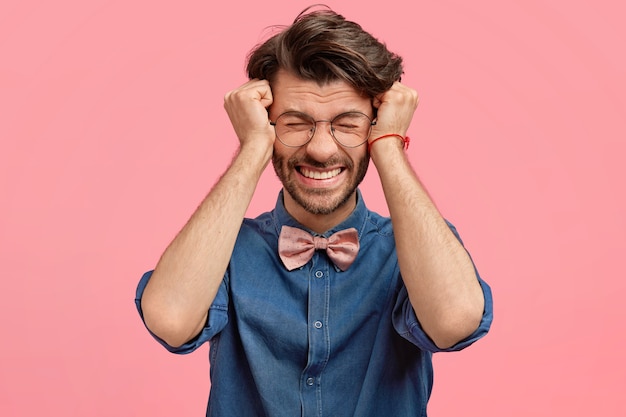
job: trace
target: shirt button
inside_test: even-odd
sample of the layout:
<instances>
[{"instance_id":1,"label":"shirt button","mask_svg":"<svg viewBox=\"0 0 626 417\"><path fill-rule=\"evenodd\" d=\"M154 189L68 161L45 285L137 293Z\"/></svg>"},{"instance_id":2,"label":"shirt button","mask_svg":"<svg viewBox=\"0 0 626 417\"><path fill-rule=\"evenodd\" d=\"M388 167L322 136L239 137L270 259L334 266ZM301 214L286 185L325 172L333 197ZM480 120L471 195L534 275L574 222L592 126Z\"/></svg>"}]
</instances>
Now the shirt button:
<instances>
[{"instance_id":1,"label":"shirt button","mask_svg":"<svg viewBox=\"0 0 626 417\"><path fill-rule=\"evenodd\" d=\"M316 271L315 276L318 278L322 278L324 275L322 271Z\"/></svg>"},{"instance_id":2,"label":"shirt button","mask_svg":"<svg viewBox=\"0 0 626 417\"><path fill-rule=\"evenodd\" d=\"M312 386L314 383L314 378L310 377L308 379L307 377L306 383L308 386Z\"/></svg>"},{"instance_id":3,"label":"shirt button","mask_svg":"<svg viewBox=\"0 0 626 417\"><path fill-rule=\"evenodd\" d=\"M318 329L321 329L323 325L321 321L315 321L314 323L314 327Z\"/></svg>"}]
</instances>

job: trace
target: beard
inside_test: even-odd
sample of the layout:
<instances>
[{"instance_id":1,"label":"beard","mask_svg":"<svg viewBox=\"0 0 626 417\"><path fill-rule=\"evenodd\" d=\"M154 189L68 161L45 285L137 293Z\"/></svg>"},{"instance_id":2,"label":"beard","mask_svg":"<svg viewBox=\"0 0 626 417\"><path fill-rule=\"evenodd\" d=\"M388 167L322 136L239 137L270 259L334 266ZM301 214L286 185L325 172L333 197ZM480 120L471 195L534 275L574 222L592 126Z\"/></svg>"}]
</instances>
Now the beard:
<instances>
[{"instance_id":1,"label":"beard","mask_svg":"<svg viewBox=\"0 0 626 417\"><path fill-rule=\"evenodd\" d=\"M327 215L344 205L350 198L363 180L367 172L369 164L369 157L366 153L356 164L349 158L342 159L338 157L332 158L324 164L309 158L307 154L302 157L293 156L288 160L274 152L272 159L272 165L277 176L285 189L297 204L304 208L308 212L315 215ZM337 165L339 161L344 168L350 172L351 176L341 189L306 189L301 187L293 177L297 166L303 162L314 167L321 168Z\"/></svg>"}]
</instances>

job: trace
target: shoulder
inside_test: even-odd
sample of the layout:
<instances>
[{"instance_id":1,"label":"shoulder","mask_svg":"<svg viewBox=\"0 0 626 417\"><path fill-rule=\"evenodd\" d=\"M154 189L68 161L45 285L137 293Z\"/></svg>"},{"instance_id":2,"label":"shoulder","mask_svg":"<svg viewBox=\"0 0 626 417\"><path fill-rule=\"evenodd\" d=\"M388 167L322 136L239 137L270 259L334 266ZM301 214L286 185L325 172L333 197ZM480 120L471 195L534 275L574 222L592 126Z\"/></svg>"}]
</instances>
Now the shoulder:
<instances>
[{"instance_id":1,"label":"shoulder","mask_svg":"<svg viewBox=\"0 0 626 417\"><path fill-rule=\"evenodd\" d=\"M241 225L237 239L236 248L242 246L259 245L260 242L268 243L277 241L279 231L279 227L277 226L273 212L266 212L254 218L245 218Z\"/></svg>"},{"instance_id":2,"label":"shoulder","mask_svg":"<svg viewBox=\"0 0 626 417\"><path fill-rule=\"evenodd\" d=\"M393 230L391 220L389 217L383 216L375 212L368 210L367 213L364 224L364 234L373 233L382 236L393 237Z\"/></svg>"}]
</instances>

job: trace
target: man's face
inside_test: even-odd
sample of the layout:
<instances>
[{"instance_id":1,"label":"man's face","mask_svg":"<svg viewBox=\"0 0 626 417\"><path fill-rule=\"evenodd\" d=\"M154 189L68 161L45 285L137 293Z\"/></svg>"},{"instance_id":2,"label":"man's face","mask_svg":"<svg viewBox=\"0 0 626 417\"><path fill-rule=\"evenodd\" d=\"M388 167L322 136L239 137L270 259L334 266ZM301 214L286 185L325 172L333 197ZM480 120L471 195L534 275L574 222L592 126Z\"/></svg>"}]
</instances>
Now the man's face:
<instances>
[{"instance_id":1,"label":"man's face","mask_svg":"<svg viewBox=\"0 0 626 417\"><path fill-rule=\"evenodd\" d=\"M330 124L326 122L318 122L313 138L306 144L300 148L287 147L278 140L275 141L272 161L275 171L287 193L285 200L289 198L308 213L316 215L326 215L355 202L355 190L365 176L369 162L366 144L353 148L345 148L336 142L330 132ZM287 111L296 111L310 115L316 120L331 120L339 114L351 111L359 111L372 118L372 105L370 99L361 95L348 84L342 81L337 81L321 86L313 81L303 80L285 71L280 70L272 84L273 103L270 109L270 120L275 121L278 116Z\"/></svg>"}]
</instances>

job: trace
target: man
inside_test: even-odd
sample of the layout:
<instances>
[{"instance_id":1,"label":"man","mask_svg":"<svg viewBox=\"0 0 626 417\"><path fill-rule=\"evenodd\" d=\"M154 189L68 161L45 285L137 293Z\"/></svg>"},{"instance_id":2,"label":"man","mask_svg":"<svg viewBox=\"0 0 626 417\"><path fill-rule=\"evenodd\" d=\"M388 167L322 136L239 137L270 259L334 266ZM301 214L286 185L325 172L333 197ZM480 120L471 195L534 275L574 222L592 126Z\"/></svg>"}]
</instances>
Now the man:
<instances>
[{"instance_id":1,"label":"man","mask_svg":"<svg viewBox=\"0 0 626 417\"><path fill-rule=\"evenodd\" d=\"M432 352L463 349L485 334L490 326L492 311L490 288L479 278L453 227L443 219L409 164L404 150L409 140L406 135L419 99L415 91L401 84L402 60L357 25L328 10L302 13L291 26L256 48L248 58L249 82L225 95L225 107L241 145L232 163L163 254L154 271L144 275L137 290L137 306L148 329L170 352L187 353L210 341L211 385L207 416L395 416L424 415L432 386ZM274 209L254 219L243 218L258 181L270 160L283 186ZM391 220L368 210L357 187L366 174L370 157L376 167L390 212Z\"/></svg>"}]
</instances>

